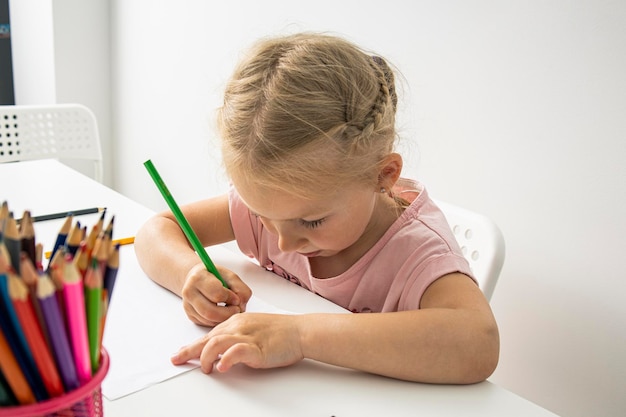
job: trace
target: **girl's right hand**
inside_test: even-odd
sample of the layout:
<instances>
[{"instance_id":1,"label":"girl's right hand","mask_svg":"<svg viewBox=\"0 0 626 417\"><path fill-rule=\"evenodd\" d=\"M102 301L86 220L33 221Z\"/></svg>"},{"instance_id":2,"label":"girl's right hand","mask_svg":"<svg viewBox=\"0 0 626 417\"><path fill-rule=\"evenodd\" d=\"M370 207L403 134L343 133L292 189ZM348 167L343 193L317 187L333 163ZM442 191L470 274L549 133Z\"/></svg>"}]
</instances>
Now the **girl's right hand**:
<instances>
[{"instance_id":1,"label":"girl's right hand","mask_svg":"<svg viewBox=\"0 0 626 417\"><path fill-rule=\"evenodd\" d=\"M205 269L206 268L201 262L191 269L186 278L182 291L183 308L191 321L199 325L213 327L235 314L245 311L246 305L252 293L249 287L235 274L230 270L218 267L219 272L229 288L225 288L219 279Z\"/></svg>"}]
</instances>

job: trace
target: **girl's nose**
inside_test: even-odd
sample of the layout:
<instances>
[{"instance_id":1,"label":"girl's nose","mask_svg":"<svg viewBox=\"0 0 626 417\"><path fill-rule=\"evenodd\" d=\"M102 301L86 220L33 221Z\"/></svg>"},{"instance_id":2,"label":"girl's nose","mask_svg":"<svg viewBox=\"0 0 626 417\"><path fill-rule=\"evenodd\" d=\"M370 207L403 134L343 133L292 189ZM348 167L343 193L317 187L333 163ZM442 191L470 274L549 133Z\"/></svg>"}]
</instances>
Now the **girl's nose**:
<instances>
[{"instance_id":1,"label":"girl's nose","mask_svg":"<svg viewBox=\"0 0 626 417\"><path fill-rule=\"evenodd\" d=\"M302 240L290 235L282 234L278 234L278 245L279 249L283 252L291 252L295 251L303 246L302 244Z\"/></svg>"},{"instance_id":2,"label":"girl's nose","mask_svg":"<svg viewBox=\"0 0 626 417\"><path fill-rule=\"evenodd\" d=\"M279 249L283 252L292 252L297 250L303 247L305 243L305 239L304 239L288 227L275 227L275 232L278 236L278 245Z\"/></svg>"}]
</instances>

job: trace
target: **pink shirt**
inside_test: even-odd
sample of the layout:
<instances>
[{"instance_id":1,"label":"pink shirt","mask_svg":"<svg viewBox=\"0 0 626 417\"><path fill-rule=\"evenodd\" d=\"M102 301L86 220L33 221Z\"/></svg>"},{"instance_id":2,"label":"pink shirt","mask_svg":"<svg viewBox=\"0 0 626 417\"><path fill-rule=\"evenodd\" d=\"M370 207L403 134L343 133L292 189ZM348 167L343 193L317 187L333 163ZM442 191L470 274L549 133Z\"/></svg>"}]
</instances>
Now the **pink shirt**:
<instances>
[{"instance_id":1,"label":"pink shirt","mask_svg":"<svg viewBox=\"0 0 626 417\"><path fill-rule=\"evenodd\" d=\"M426 189L418 183L410 182L419 192L410 205L371 249L344 273L334 277L320 279L312 276L307 257L294 252L284 253L279 250L276 235L269 233L258 218L251 213L239 197L235 189L231 188L229 196L231 221L238 246L243 253L257 260L261 266L353 312L387 312L419 309L421 297L428 286L437 279L449 273L460 272L473 278L469 264L463 256L442 212L428 196Z\"/></svg>"}]
</instances>

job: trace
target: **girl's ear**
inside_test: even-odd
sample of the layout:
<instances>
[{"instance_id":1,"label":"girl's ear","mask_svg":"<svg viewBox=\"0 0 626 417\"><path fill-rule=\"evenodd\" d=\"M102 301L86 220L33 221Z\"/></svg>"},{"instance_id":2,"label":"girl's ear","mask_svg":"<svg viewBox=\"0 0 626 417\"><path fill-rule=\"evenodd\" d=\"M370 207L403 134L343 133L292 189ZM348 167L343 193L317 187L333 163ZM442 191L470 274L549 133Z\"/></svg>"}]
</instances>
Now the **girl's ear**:
<instances>
[{"instance_id":1,"label":"girl's ear","mask_svg":"<svg viewBox=\"0 0 626 417\"><path fill-rule=\"evenodd\" d=\"M391 153L384 158L381 164L381 168L379 172L378 180L378 184L379 189L385 188L385 189L390 191L400 177L402 169L403 163L401 155L397 153Z\"/></svg>"}]
</instances>

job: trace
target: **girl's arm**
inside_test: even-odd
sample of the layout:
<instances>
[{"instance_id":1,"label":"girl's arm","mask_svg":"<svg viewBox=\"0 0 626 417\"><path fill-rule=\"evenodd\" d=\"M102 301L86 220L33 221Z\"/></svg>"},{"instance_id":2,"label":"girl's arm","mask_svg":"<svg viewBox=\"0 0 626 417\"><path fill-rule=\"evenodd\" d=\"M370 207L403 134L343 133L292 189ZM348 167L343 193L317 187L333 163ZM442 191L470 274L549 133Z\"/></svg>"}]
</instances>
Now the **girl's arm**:
<instances>
[{"instance_id":1,"label":"girl's arm","mask_svg":"<svg viewBox=\"0 0 626 417\"><path fill-rule=\"evenodd\" d=\"M498 329L488 303L475 284L463 274L449 274L435 281L424 294L420 310L391 313L353 314L311 314L291 316L244 314L234 316L194 343L181 349L172 359L173 363L180 364L192 359L200 358L204 372L211 372L215 362L217 371L223 372L239 362L257 368L285 366L306 358L405 380L433 383L472 383L484 380L496 369L499 353L499 340Z\"/></svg>"},{"instance_id":2,"label":"girl's arm","mask_svg":"<svg viewBox=\"0 0 626 417\"><path fill-rule=\"evenodd\" d=\"M137 258L142 269L151 279L182 298L184 308L191 320L198 324L212 326L223 321L232 315L245 310L245 305L251 294L250 290L233 272L218 267L221 275L228 284L229 289L224 288L219 280L208 272L187 240L172 213L168 211L157 214L141 226L136 235L134 245ZM204 247L222 243L235 239L230 220L227 194L217 197L181 206L181 210ZM217 303L225 303L226 307L218 307Z\"/></svg>"}]
</instances>

